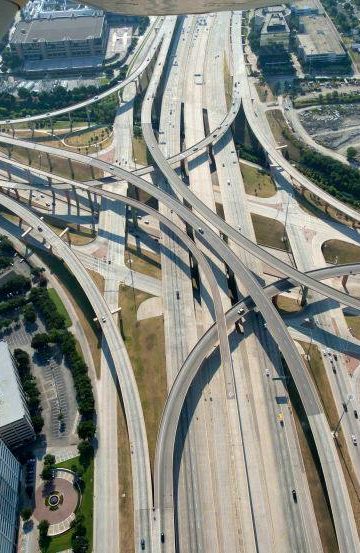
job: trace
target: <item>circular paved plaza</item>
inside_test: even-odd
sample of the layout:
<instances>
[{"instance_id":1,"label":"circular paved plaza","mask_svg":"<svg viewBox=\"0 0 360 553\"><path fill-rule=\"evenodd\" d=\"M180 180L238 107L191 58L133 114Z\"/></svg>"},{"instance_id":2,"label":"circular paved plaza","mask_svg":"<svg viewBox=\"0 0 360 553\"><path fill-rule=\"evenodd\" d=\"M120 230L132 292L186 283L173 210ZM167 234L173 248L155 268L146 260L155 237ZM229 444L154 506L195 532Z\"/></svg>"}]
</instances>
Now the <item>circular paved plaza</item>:
<instances>
[{"instance_id":1,"label":"circular paved plaza","mask_svg":"<svg viewBox=\"0 0 360 553\"><path fill-rule=\"evenodd\" d=\"M49 484L45 482L37 488L35 495L35 502L36 506L33 515L39 521L46 519L51 525L58 524L68 519L75 510L77 506L79 496L77 491L74 487L72 482L64 478L57 477ZM55 510L51 510L51 503L57 507ZM55 496L59 499L55 502Z\"/></svg>"}]
</instances>

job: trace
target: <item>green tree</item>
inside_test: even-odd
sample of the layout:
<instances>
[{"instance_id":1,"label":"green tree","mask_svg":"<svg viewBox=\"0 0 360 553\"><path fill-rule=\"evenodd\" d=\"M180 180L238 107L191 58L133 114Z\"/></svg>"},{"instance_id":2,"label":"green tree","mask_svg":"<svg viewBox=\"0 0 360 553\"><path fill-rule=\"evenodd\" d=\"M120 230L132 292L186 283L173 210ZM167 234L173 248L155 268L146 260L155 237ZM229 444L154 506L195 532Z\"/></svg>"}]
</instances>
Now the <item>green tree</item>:
<instances>
[{"instance_id":1,"label":"green tree","mask_svg":"<svg viewBox=\"0 0 360 553\"><path fill-rule=\"evenodd\" d=\"M31 347L35 349L43 349L47 346L49 342L49 338L48 334L44 333L38 333L33 336L31 343Z\"/></svg>"},{"instance_id":2,"label":"green tree","mask_svg":"<svg viewBox=\"0 0 360 553\"><path fill-rule=\"evenodd\" d=\"M44 481L49 482L53 479L53 467L49 465L45 465L42 471L40 476Z\"/></svg>"},{"instance_id":3,"label":"green tree","mask_svg":"<svg viewBox=\"0 0 360 553\"><path fill-rule=\"evenodd\" d=\"M349 162L350 161L354 161L356 157L357 153L357 152L356 148L349 146L351 147L348 147L346 152L346 156Z\"/></svg>"},{"instance_id":4,"label":"green tree","mask_svg":"<svg viewBox=\"0 0 360 553\"><path fill-rule=\"evenodd\" d=\"M26 322L31 324L35 323L36 319L36 313L33 307L33 306L28 304L28 305L25 306L24 311L24 318Z\"/></svg>"},{"instance_id":5,"label":"green tree","mask_svg":"<svg viewBox=\"0 0 360 553\"><path fill-rule=\"evenodd\" d=\"M96 429L96 427L93 421L91 420L87 420L85 421L81 421L78 426L77 429L78 434L80 439L85 440L92 440L94 437Z\"/></svg>"},{"instance_id":6,"label":"green tree","mask_svg":"<svg viewBox=\"0 0 360 553\"><path fill-rule=\"evenodd\" d=\"M39 544L41 551L45 552L48 547L49 542L49 538L47 534L48 532L49 526L49 522L46 520L41 520L39 523L38 527L39 533Z\"/></svg>"},{"instance_id":7,"label":"green tree","mask_svg":"<svg viewBox=\"0 0 360 553\"><path fill-rule=\"evenodd\" d=\"M94 456L94 449L92 445L88 442L87 441L83 441L78 444L78 449L80 457L79 460L81 465L85 467L88 466L91 460Z\"/></svg>"},{"instance_id":8,"label":"green tree","mask_svg":"<svg viewBox=\"0 0 360 553\"><path fill-rule=\"evenodd\" d=\"M32 510L30 507L26 507L21 510L20 515L23 521L25 522L29 520L32 514Z\"/></svg>"},{"instance_id":9,"label":"green tree","mask_svg":"<svg viewBox=\"0 0 360 553\"><path fill-rule=\"evenodd\" d=\"M17 54L12 53L10 49L6 48L2 53L2 59L3 65L7 68L11 69L15 69L17 67L21 64L21 60Z\"/></svg>"},{"instance_id":10,"label":"green tree","mask_svg":"<svg viewBox=\"0 0 360 553\"><path fill-rule=\"evenodd\" d=\"M54 455L50 454L46 454L43 461L44 463L44 465L50 466L54 466L56 460Z\"/></svg>"}]
</instances>

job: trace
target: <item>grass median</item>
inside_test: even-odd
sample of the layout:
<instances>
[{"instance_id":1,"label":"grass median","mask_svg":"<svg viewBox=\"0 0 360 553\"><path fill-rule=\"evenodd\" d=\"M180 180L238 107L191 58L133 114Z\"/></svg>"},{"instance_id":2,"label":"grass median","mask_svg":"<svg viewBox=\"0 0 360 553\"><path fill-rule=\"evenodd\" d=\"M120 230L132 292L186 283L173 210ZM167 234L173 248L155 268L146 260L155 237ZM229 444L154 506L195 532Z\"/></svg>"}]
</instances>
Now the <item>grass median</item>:
<instances>
[{"instance_id":1,"label":"grass median","mask_svg":"<svg viewBox=\"0 0 360 553\"><path fill-rule=\"evenodd\" d=\"M149 294L126 286L119 286L119 303L121 307L120 326L121 331L133 368L138 387L144 413L151 463L153 464L156 440L161 415L167 392L163 317L153 317L137 322L137 310L141 303L151 297Z\"/></svg>"},{"instance_id":2,"label":"grass median","mask_svg":"<svg viewBox=\"0 0 360 553\"><path fill-rule=\"evenodd\" d=\"M314 344L310 344L303 342L299 342L303 349L309 356L309 360L305 361L320 398L331 430L336 428L340 416L333 396L329 380L324 365L319 348ZM335 444L338 452L354 514L358 532L360 535L360 486L355 474L343 432L342 428L340 425Z\"/></svg>"},{"instance_id":3,"label":"grass median","mask_svg":"<svg viewBox=\"0 0 360 553\"><path fill-rule=\"evenodd\" d=\"M266 171L255 168L242 163L240 163L240 167L243 179L246 194L263 198L267 198L273 196L276 192L276 188L274 183L270 175L266 173Z\"/></svg>"},{"instance_id":4,"label":"grass median","mask_svg":"<svg viewBox=\"0 0 360 553\"><path fill-rule=\"evenodd\" d=\"M285 228L282 223L273 219L260 215L251 213L252 223L253 223L256 240L258 244L264 246L284 251L291 251Z\"/></svg>"}]
</instances>

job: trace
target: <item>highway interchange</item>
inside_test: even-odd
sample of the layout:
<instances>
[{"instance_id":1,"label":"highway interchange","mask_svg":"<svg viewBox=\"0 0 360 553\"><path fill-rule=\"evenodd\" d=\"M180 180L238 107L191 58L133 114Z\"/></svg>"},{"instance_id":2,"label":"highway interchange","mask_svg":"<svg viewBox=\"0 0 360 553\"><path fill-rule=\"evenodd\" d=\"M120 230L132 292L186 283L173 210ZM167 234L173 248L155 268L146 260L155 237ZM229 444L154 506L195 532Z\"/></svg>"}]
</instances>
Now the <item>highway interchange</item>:
<instances>
[{"instance_id":1,"label":"highway interchange","mask_svg":"<svg viewBox=\"0 0 360 553\"><path fill-rule=\"evenodd\" d=\"M108 305L95 287L76 254L42 223L45 239L67 263L88 295L101 324L115 367L123 397L132 448L136 549L143 538L149 550L159 551L159 533L164 532L167 538L161 550L173 551L175 538L174 512L177 508L178 534L189 524L189 515L201 517L201 512L195 513L199 501L202 508L209 508L210 496L201 496L196 485L178 497L187 504L175 506L173 484L175 433L187 392L205 358L210 373L219 364L209 354L220 340L221 366L218 372L224 377L213 381L211 390L224 408L224 422L236 444L246 444L223 451L221 458L216 456L217 444L203 444L216 472L224 478L239 475L239 497L233 497L231 513L226 511L228 500L224 481L214 488L221 517L211 538L214 551L248 550L269 551L322 551L307 483L296 475L300 461L288 442L296 439L292 432L289 412L285 412L287 440L280 441L274 451L271 435L261 437L261 447L269 446L269 467L255 469L248 461L256 456L256 451L250 443L253 438L249 412L244 408L238 370L245 356L259 367L265 363L275 373L281 370L277 344L286 361L306 410L320 459L330 501L340 551L357 551L360 545L344 477L331 433L320 400L299 352L283 321L269 299L279 287L301 284L321 295L358 310L359 300L321 282L330 275L359 272L357 266L311 271L306 266L301 272L256 245L245 200L239 166L233 163L234 150L230 127L242 102L248 121L271 160L304 186L321 197L322 192L288 165L261 127L249 86L242 52L241 13L206 16L206 25L193 18L165 18L151 48L158 53L142 109L143 136L162 180L154 170L150 173L156 185L143 178L150 170L129 171L98 159L1 134L1 142L72 159L104 170L116 179L110 190L91 184L68 181L70 185L102 197L140 207L137 202L118 193L116 181L129 182L159 200L159 213L142 206L173 233L165 245L188 264L179 240L198 262L201 270L202 298L210 295L215 307L203 315L204 335L196 337L197 319L188 311L192 302L188 270L181 269L162 255L163 270L169 277L162 293L171 299L167 304L168 342L181 335L169 331L184 333L184 343L170 354L175 371L168 376L169 392L158 436L154 473L154 495L152 499L150 464L141 405L129 359ZM201 439L201 427L192 420L183 453L182 478L193 475L191 467L199 461L194 444ZM211 193L211 180L205 147L211 144L224 204L225 220L216 215ZM228 336L242 309L246 310L253 301L261 315L248 317L246 341L235 338L235 352L230 353ZM206 66L205 86L209 98L206 103L210 128L215 129L206 135L201 130L202 106L201 86L189 78L197 64ZM216 79L216 61L222 55L232 67L234 85L231 106L227 112L222 79ZM181 537L181 551L208 550L203 521L201 531L189 528L186 538ZM234 273L241 296L250 295L231 308L222 291L226 285L224 263ZM275 287L264 289L255 275L260 273L260 260L288 277ZM3 204L37 229L40 219L20 204L2 195ZM161 109L159 143L152 125L153 100L158 96L161 87L165 87ZM186 99L184 121L187 148L181 152L180 129L182 93ZM357 222L359 214L332 198L324 198ZM300 506L291 502L289 488L295 480L299 483ZM187 158L189 187L181 179L177 164ZM272 529L278 508L286 511L278 529ZM149 62L149 56L134 73L126 85L139 76ZM198 474L198 484L203 490L209 475ZM226 533L230 527L241 528L240 537ZM193 229L195 243L185 232L185 224ZM278 454L285 469L277 475ZM275 496L265 498L271 482ZM252 374L252 386L264 387ZM181 302L174 302L175 292L180 289ZM198 47L205 53L202 59L195 53ZM297 506L302 510L300 519L295 518ZM199 414L207 418L203 405ZM278 430L275 423L271 428L275 435ZM240 475L236 463L245 469ZM185 80L189 89L182 92ZM228 238L229 246L220 234Z\"/></svg>"}]
</instances>

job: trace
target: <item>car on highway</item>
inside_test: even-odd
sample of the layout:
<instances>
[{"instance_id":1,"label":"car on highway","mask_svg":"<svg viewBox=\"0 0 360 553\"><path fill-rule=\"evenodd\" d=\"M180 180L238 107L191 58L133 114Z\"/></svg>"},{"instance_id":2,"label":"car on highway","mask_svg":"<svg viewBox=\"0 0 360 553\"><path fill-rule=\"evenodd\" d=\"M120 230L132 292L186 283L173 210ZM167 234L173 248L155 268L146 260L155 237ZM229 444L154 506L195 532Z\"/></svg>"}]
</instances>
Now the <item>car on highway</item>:
<instances>
[{"instance_id":1,"label":"car on highway","mask_svg":"<svg viewBox=\"0 0 360 553\"><path fill-rule=\"evenodd\" d=\"M267 367L265 370L265 373L268 378L270 375L270 371Z\"/></svg>"},{"instance_id":2,"label":"car on highway","mask_svg":"<svg viewBox=\"0 0 360 553\"><path fill-rule=\"evenodd\" d=\"M297 494L295 489L293 489L292 492L292 496L295 503L297 503Z\"/></svg>"},{"instance_id":3,"label":"car on highway","mask_svg":"<svg viewBox=\"0 0 360 553\"><path fill-rule=\"evenodd\" d=\"M357 420L358 418L358 414L357 410L354 410L354 416Z\"/></svg>"},{"instance_id":4,"label":"car on highway","mask_svg":"<svg viewBox=\"0 0 360 553\"><path fill-rule=\"evenodd\" d=\"M42 232L43 230L41 226L39 226L37 227L39 232Z\"/></svg>"},{"instance_id":5,"label":"car on highway","mask_svg":"<svg viewBox=\"0 0 360 553\"><path fill-rule=\"evenodd\" d=\"M353 434L351 436L353 444L356 446L357 446L357 442L358 444L356 436Z\"/></svg>"},{"instance_id":6,"label":"car on highway","mask_svg":"<svg viewBox=\"0 0 360 553\"><path fill-rule=\"evenodd\" d=\"M281 426L285 425L284 424L284 419L283 414L282 412L278 413L277 418L277 419Z\"/></svg>"},{"instance_id":7,"label":"car on highway","mask_svg":"<svg viewBox=\"0 0 360 553\"><path fill-rule=\"evenodd\" d=\"M160 536L161 543L164 543L165 541L165 536L163 532L162 532Z\"/></svg>"},{"instance_id":8,"label":"car on highway","mask_svg":"<svg viewBox=\"0 0 360 553\"><path fill-rule=\"evenodd\" d=\"M204 234L204 230L200 227L198 227L198 232L203 235Z\"/></svg>"},{"instance_id":9,"label":"car on highway","mask_svg":"<svg viewBox=\"0 0 360 553\"><path fill-rule=\"evenodd\" d=\"M141 539L140 546L141 544L141 549L144 550L145 550L145 540L143 539Z\"/></svg>"},{"instance_id":10,"label":"car on highway","mask_svg":"<svg viewBox=\"0 0 360 553\"><path fill-rule=\"evenodd\" d=\"M102 322L106 323L104 322L106 322L106 318L104 315L102 318Z\"/></svg>"}]
</instances>

